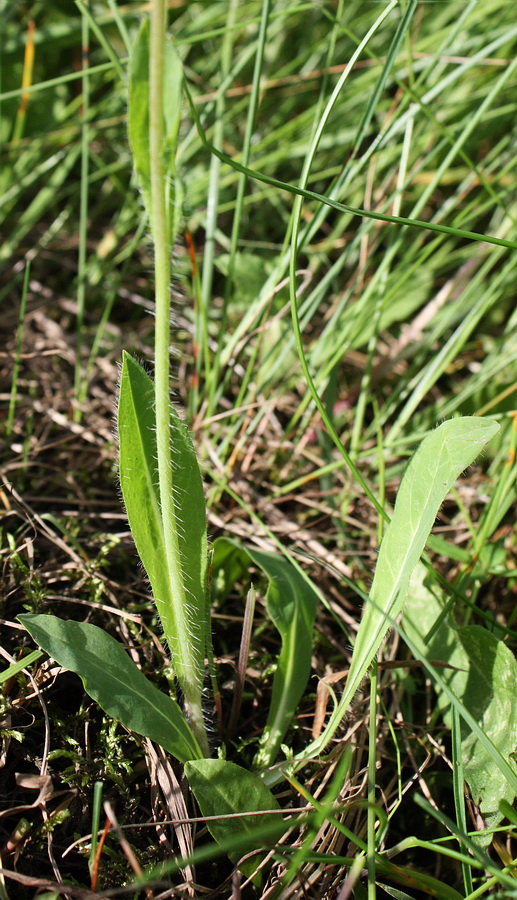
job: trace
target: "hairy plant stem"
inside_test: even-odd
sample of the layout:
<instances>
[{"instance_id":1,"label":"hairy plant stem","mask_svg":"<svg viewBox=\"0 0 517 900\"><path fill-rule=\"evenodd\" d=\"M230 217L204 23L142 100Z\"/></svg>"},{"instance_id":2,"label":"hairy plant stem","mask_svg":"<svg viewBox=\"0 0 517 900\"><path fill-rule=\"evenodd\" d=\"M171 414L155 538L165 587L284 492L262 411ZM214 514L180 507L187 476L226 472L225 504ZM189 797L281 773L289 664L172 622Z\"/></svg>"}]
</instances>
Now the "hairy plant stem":
<instances>
[{"instance_id":1,"label":"hairy plant stem","mask_svg":"<svg viewBox=\"0 0 517 900\"><path fill-rule=\"evenodd\" d=\"M167 199L167 185L163 154L164 138L163 100L166 21L166 0L152 0L150 25L149 112L149 142L151 173L151 227L154 249L156 322L155 327L155 401L159 490L167 568L169 573L173 603L171 609L160 610L160 615L184 701L186 714L192 729L203 753L209 755L208 741L202 710L203 657L199 657L189 625L188 602L182 570L182 562L178 539L178 523L174 495L174 484L171 445L170 397L169 378L171 246L170 208Z\"/></svg>"}]
</instances>

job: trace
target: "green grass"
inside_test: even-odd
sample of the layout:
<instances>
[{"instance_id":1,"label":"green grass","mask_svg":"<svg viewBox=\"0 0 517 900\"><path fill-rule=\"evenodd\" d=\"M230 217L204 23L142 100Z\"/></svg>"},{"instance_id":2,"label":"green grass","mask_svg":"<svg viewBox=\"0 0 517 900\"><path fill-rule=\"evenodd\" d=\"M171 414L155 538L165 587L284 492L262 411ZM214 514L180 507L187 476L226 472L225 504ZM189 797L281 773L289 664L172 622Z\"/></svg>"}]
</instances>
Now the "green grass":
<instances>
[{"instance_id":1,"label":"green grass","mask_svg":"<svg viewBox=\"0 0 517 900\"><path fill-rule=\"evenodd\" d=\"M415 592L414 610L442 603L442 633L479 627L515 651L515 374L517 367L515 151L516 28L512 5L501 1L386 3L205 0L171 4L168 19L185 71L192 104L184 103L176 164L185 189L182 224L192 238L196 270L182 234L173 255L173 398L187 413L207 487L209 533L270 550L279 547L300 566L321 598L313 644L313 675L347 670L363 604L369 592L384 526L407 460L423 437L452 416L483 415L500 423L500 433L447 497L428 545L428 578ZM15 624L19 612L51 613L101 626L120 639L162 691L173 680L118 500L113 428L118 363L123 348L152 364L153 256L127 138L127 59L144 7L107 1L31 3L0 5L1 273L2 382L1 535L5 668L32 645ZM461 758L464 733L446 698L461 676L430 664L410 617L394 624L372 676L372 702L360 692L325 761L293 774L278 803L310 811L274 851L268 877L278 896L339 897L479 897L493 890L511 898L513 876L502 871L515 854L505 833L472 842L474 823L447 762ZM163 786L171 767L92 707L75 676L60 671L54 681L39 659L29 668L38 685L43 678L46 720L27 674L16 672L4 683L8 745L1 775L6 808L31 803L36 794L16 784L13 772L48 775L65 800L46 800L47 823L34 808L2 819L2 844L20 826L19 857L1 856L9 872L90 887L88 835L105 814L93 811L93 787L99 780L143 869L167 889L192 876L171 857L193 857L197 884L215 890L233 867L196 824L161 833L158 820L198 816L191 796L178 813ZM245 597L253 580L257 599L239 724L226 749L228 760L250 766L266 719L279 640L265 604L266 585L254 569L227 596L214 579L214 642L221 707L213 712L213 744L230 719ZM136 876L118 838L111 832L97 862L98 889L113 890ZM286 742L298 752L310 743L317 681L312 678ZM20 898L27 888L6 875L0 896ZM418 668L386 668L386 661L420 659ZM441 661L440 642L428 633L432 662ZM34 41L34 64L25 49L28 34ZM83 43L90 44L86 68L81 68Z\"/></svg>"}]
</instances>

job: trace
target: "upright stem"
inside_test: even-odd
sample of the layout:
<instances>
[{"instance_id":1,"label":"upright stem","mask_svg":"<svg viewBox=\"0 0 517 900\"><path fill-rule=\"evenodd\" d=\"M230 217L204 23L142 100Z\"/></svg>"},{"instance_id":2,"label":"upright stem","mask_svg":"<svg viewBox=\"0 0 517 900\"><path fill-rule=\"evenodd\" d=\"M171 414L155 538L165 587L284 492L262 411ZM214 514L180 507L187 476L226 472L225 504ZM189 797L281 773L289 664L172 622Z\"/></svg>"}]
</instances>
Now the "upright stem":
<instances>
[{"instance_id":1,"label":"upright stem","mask_svg":"<svg viewBox=\"0 0 517 900\"><path fill-rule=\"evenodd\" d=\"M74 382L74 391L75 399L78 404L74 411L74 420L80 423L82 416L81 406L87 392L86 373L83 373L82 360L83 336L84 327L86 292L86 270L87 248L88 210L89 149L89 139L90 77L88 73L89 61L89 23L87 17L83 14L82 21L82 91L81 134L81 170L78 272L77 302L76 337L76 358ZM87 0L86 9L90 1Z\"/></svg>"},{"instance_id":2,"label":"upright stem","mask_svg":"<svg viewBox=\"0 0 517 900\"><path fill-rule=\"evenodd\" d=\"M170 574L173 605L169 618L173 620L172 633L166 634L178 681L184 696L186 714L203 753L209 755L208 743L202 710L203 669L194 645L188 618L188 602L182 570L182 562L178 539L178 524L175 504L171 447L170 393L169 382L171 243L170 211L167 202L166 177L163 154L164 138L163 98L164 88L166 16L166 0L153 0L150 19L149 118L149 139L151 178L151 226L155 258L155 401L159 491L167 566Z\"/></svg>"},{"instance_id":3,"label":"upright stem","mask_svg":"<svg viewBox=\"0 0 517 900\"><path fill-rule=\"evenodd\" d=\"M376 835L375 826L376 822L375 791L376 779L377 727L377 699L378 677L378 662L375 658L370 675L370 717L369 740L368 781L367 843L368 893L368 900L375 900L376 896Z\"/></svg>"}]
</instances>

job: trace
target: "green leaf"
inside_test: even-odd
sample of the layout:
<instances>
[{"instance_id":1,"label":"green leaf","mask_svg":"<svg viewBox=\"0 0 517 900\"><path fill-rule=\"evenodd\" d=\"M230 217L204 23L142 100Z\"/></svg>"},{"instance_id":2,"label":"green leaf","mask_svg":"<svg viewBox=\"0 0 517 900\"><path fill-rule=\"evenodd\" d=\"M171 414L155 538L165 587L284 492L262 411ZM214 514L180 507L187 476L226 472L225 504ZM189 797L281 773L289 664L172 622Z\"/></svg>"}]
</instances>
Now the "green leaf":
<instances>
[{"instance_id":1,"label":"green leaf","mask_svg":"<svg viewBox=\"0 0 517 900\"><path fill-rule=\"evenodd\" d=\"M239 284L239 289L232 303L232 313L237 316L244 316L258 297L273 268L269 260L252 252L242 252L234 253L232 275L235 284ZM214 261L217 268L225 277L229 276L232 257L231 253L219 253ZM275 293L274 302L279 305L273 306L274 310L280 309L285 301L285 296L280 303Z\"/></svg>"},{"instance_id":2,"label":"green leaf","mask_svg":"<svg viewBox=\"0 0 517 900\"><path fill-rule=\"evenodd\" d=\"M472 557L470 553L463 548L453 544L435 535L431 535L428 539L427 546L436 555L444 556L449 559L468 564L472 562Z\"/></svg>"},{"instance_id":3,"label":"green leaf","mask_svg":"<svg viewBox=\"0 0 517 900\"><path fill-rule=\"evenodd\" d=\"M394 872L387 870L386 874L391 875L392 878L402 884L410 886L412 890L418 890L424 892L429 897L439 898L439 900L462 900L465 894L460 894L454 888L443 881L409 867L401 866L396 866ZM410 895L403 891L383 883L379 880L378 884L390 896L398 900L414 900L414 894Z\"/></svg>"},{"instance_id":4,"label":"green leaf","mask_svg":"<svg viewBox=\"0 0 517 900\"><path fill-rule=\"evenodd\" d=\"M415 900L411 896L404 891L400 890L388 885L379 882L379 884L386 893L397 900Z\"/></svg>"},{"instance_id":5,"label":"green leaf","mask_svg":"<svg viewBox=\"0 0 517 900\"><path fill-rule=\"evenodd\" d=\"M129 67L129 94L128 129L135 167L149 219L152 223L150 150L149 149L149 22L147 17L142 23L131 52ZM165 138L162 150L169 187L169 196L168 200L170 223L170 239L172 244L178 230L182 191L180 183L176 176L175 160L181 111L181 98L183 73L182 65L171 39L167 35L165 47L165 87L162 102Z\"/></svg>"},{"instance_id":6,"label":"green leaf","mask_svg":"<svg viewBox=\"0 0 517 900\"><path fill-rule=\"evenodd\" d=\"M146 18L141 26L131 52L129 64L129 92L128 125L129 138L133 155L134 165L139 181L149 218L151 217L150 168L149 137L149 24Z\"/></svg>"},{"instance_id":7,"label":"green leaf","mask_svg":"<svg viewBox=\"0 0 517 900\"><path fill-rule=\"evenodd\" d=\"M191 641L197 672L204 673L208 610L206 584L208 555L204 491L197 458L187 429L172 406L170 410L170 429L177 515L182 527L178 536L182 563L182 578L189 601L188 608L188 635L180 634L176 623L174 598L167 566L158 485L156 435L153 382L138 363L124 351L118 411L118 427L120 450L120 483L131 530L140 557L148 576L174 663L177 667L182 642Z\"/></svg>"},{"instance_id":8,"label":"green leaf","mask_svg":"<svg viewBox=\"0 0 517 900\"><path fill-rule=\"evenodd\" d=\"M404 630L425 658L444 661L459 670L440 670L441 679L453 692L471 714L495 747L517 773L513 755L517 746L517 709L515 702L517 687L517 661L506 645L485 629L478 626L455 627L451 617L445 619L427 644L425 637L443 611L445 603L441 595L431 592L424 582L425 568L418 566L410 583L410 601L404 617ZM488 827L495 827L503 817L499 810L501 799L513 804L516 789L506 780L502 779L500 766L476 735L462 722L461 734L464 775L475 803L479 805ZM443 710L446 723L451 726L450 700L446 693L436 685L438 705ZM479 837L477 843L488 845L492 839Z\"/></svg>"},{"instance_id":9,"label":"green leaf","mask_svg":"<svg viewBox=\"0 0 517 900\"><path fill-rule=\"evenodd\" d=\"M206 823L211 834L218 843L231 841L232 837L239 838L246 832L250 837L249 852L257 848L253 840L253 832L271 822L273 840L278 834L279 829L285 830L281 817L267 814L230 818L236 814L248 812L256 812L279 809L279 805L274 796L258 777L235 764L224 760L214 759L197 759L186 764L185 771L203 817L218 817ZM250 876L257 866L257 858L241 863L240 870L246 875ZM228 854L233 862L237 863L242 855L241 851Z\"/></svg>"},{"instance_id":10,"label":"green leaf","mask_svg":"<svg viewBox=\"0 0 517 900\"><path fill-rule=\"evenodd\" d=\"M517 687L517 663L513 654L505 644L485 629L473 625L457 629L457 636L468 660L467 672L454 673L456 677L452 682L453 689L499 751L517 773L514 756L517 745L517 708L515 702ZM477 738L478 737L462 726L462 752L465 776L474 802L478 803L489 827L497 825L502 817L499 811L499 803L503 798L512 804L516 792L509 783L502 780L500 769Z\"/></svg>"},{"instance_id":11,"label":"green leaf","mask_svg":"<svg viewBox=\"0 0 517 900\"><path fill-rule=\"evenodd\" d=\"M352 661L344 693L351 701L389 628L388 616L394 620L401 610L405 599L411 575L423 551L441 504L457 478L476 458L483 447L499 429L498 424L484 418L464 417L445 422L425 438L411 460L403 476L397 496L392 520L387 529L381 545L373 583L354 646Z\"/></svg>"},{"instance_id":12,"label":"green leaf","mask_svg":"<svg viewBox=\"0 0 517 900\"><path fill-rule=\"evenodd\" d=\"M343 694L322 735L306 747L291 764L297 769L307 760L322 752L341 723L392 621L402 609L411 575L423 551L440 506L458 476L474 461L484 446L499 429L498 424L488 419L472 417L464 417L445 422L426 437L410 461L401 481L392 518L381 545L373 583L354 646L352 661ZM262 776L266 784L274 784L282 777L280 772L267 772Z\"/></svg>"},{"instance_id":13,"label":"green leaf","mask_svg":"<svg viewBox=\"0 0 517 900\"><path fill-rule=\"evenodd\" d=\"M155 741L183 763L203 755L177 703L156 688L140 671L119 643L102 629L90 624L62 620L50 615L21 614L18 618L39 646L62 666L76 673L81 677L85 690L101 707L106 713L119 721L128 729Z\"/></svg>"},{"instance_id":14,"label":"green leaf","mask_svg":"<svg viewBox=\"0 0 517 900\"><path fill-rule=\"evenodd\" d=\"M43 654L39 651L35 650L28 654L17 662L0 672L0 685L4 684L4 682L14 677L25 668L29 667L33 663L39 659Z\"/></svg>"},{"instance_id":15,"label":"green leaf","mask_svg":"<svg viewBox=\"0 0 517 900\"><path fill-rule=\"evenodd\" d=\"M317 595L310 585L294 567L283 557L277 554L247 546L225 539L218 539L214 545L213 569L215 573L222 568L226 574L226 591L246 570L249 559L264 572L269 580L266 601L268 614L281 635L282 645L274 677L271 704L259 751L254 762L255 766L265 768L273 762L306 688L311 666L313 629L317 606Z\"/></svg>"}]
</instances>

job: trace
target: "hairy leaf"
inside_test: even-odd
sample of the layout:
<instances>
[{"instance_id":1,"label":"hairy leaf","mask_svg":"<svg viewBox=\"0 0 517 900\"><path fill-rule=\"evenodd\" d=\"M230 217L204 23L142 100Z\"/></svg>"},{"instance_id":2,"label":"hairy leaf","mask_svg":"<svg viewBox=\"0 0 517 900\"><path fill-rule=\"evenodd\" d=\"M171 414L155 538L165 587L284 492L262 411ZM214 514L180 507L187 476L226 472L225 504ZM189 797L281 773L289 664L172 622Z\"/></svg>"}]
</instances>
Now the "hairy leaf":
<instances>
[{"instance_id":1,"label":"hairy leaf","mask_svg":"<svg viewBox=\"0 0 517 900\"><path fill-rule=\"evenodd\" d=\"M124 351L118 412L118 428L120 448L120 482L129 522L138 552L148 576L174 663L178 666L178 651L182 641L191 640L197 671L203 674L208 613L206 591L207 559L207 543L204 490L197 460L188 431L171 404L170 411L170 428L175 490L175 504L181 528L179 539L182 569L181 575L189 601L187 610L189 635L180 634L177 627L171 583L167 567L158 485L156 435L153 382L138 363Z\"/></svg>"}]
</instances>

